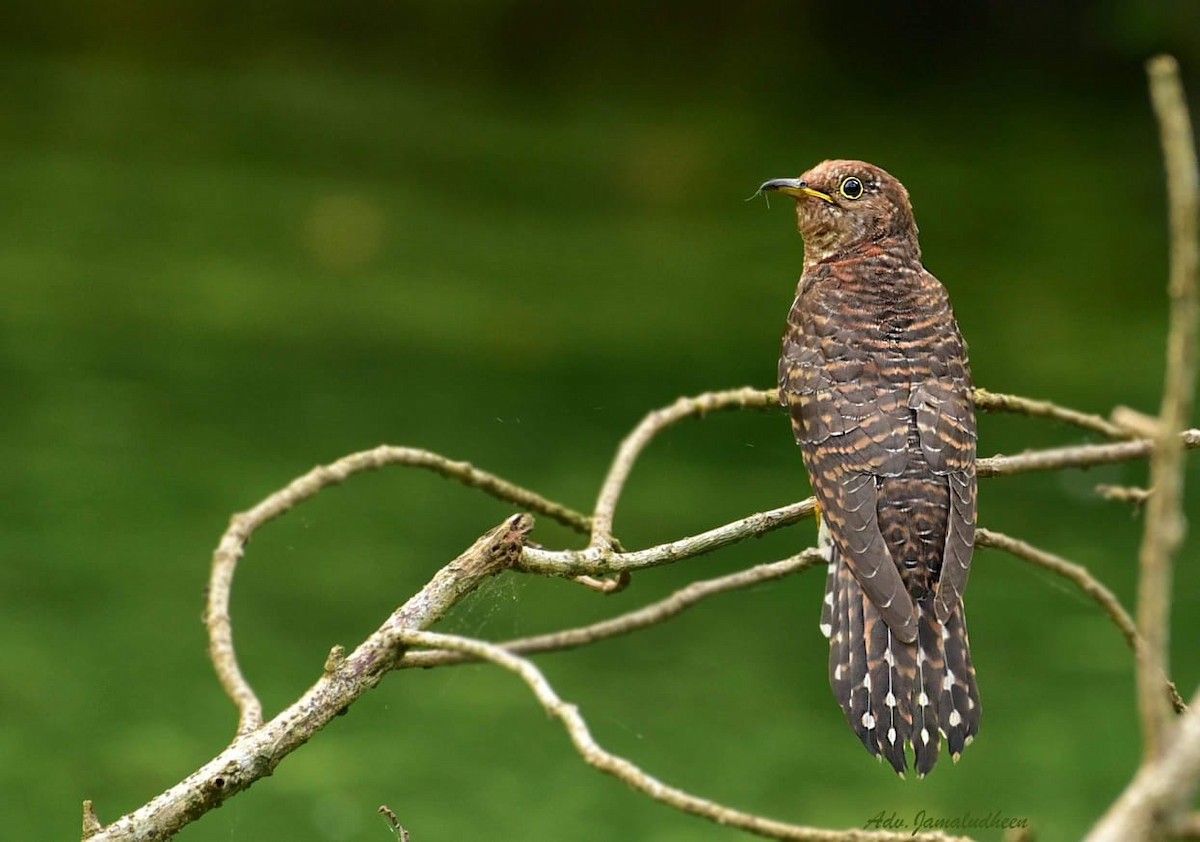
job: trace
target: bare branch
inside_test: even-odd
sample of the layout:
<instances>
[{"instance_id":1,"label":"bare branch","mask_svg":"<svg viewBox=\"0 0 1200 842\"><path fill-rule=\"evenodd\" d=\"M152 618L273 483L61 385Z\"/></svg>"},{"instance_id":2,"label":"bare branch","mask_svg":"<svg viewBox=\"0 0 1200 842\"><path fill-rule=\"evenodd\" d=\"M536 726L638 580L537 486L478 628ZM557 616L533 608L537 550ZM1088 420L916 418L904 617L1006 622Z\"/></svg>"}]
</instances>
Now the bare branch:
<instances>
[{"instance_id":1,"label":"bare branch","mask_svg":"<svg viewBox=\"0 0 1200 842\"><path fill-rule=\"evenodd\" d=\"M1096 493L1101 497L1110 501L1129 504L1136 509L1144 505L1152 493L1152 489L1130 486L1125 486L1105 484L1095 486Z\"/></svg>"},{"instance_id":2,"label":"bare branch","mask_svg":"<svg viewBox=\"0 0 1200 842\"><path fill-rule=\"evenodd\" d=\"M94 810L94 803L89 799L83 801L82 838L86 840L102 830L102 826Z\"/></svg>"},{"instance_id":3,"label":"bare branch","mask_svg":"<svg viewBox=\"0 0 1200 842\"><path fill-rule=\"evenodd\" d=\"M1110 417L1114 424L1127 431L1135 438L1153 439L1159 435L1161 427L1157 416L1150 416L1138 410L1122 405L1118 405L1111 410Z\"/></svg>"},{"instance_id":4,"label":"bare branch","mask_svg":"<svg viewBox=\"0 0 1200 842\"><path fill-rule=\"evenodd\" d=\"M1137 652L1138 632L1133 619L1110 590L1091 575L1086 568L1038 548L1026 542L989 529L979 528L976 532L976 545L1002 550L1035 565L1051 571L1073 582L1088 596L1094 600L1120 630L1131 650Z\"/></svg>"},{"instance_id":5,"label":"bare branch","mask_svg":"<svg viewBox=\"0 0 1200 842\"><path fill-rule=\"evenodd\" d=\"M1134 437L1128 430L1098 415L1084 413L1043 400L1035 400L1014 395L991 392L977 387L974 391L974 399L977 408L992 412L1004 412L1052 419L1117 440Z\"/></svg>"},{"instance_id":6,"label":"bare branch","mask_svg":"<svg viewBox=\"0 0 1200 842\"><path fill-rule=\"evenodd\" d=\"M608 594L619 593L629 586L632 580L629 571L624 571L610 578L588 576L584 575L573 577L573 581L599 593Z\"/></svg>"},{"instance_id":7,"label":"bare branch","mask_svg":"<svg viewBox=\"0 0 1200 842\"><path fill-rule=\"evenodd\" d=\"M1141 572L1138 605L1138 624L1145 642L1143 668L1139 672L1138 691L1145 741L1145 757L1150 760L1162 750L1169 713L1157 689L1155 676L1168 668L1170 597L1173 558L1182 544L1185 526L1182 502L1184 479L1184 451L1177 434L1191 418L1196 376L1198 316L1200 312L1197 277L1200 266L1200 183L1193 134L1177 63L1169 56L1159 56L1148 63L1151 97L1159 122L1167 177L1171 238L1169 294L1171 302L1163 399L1150 467L1150 485L1156 489L1147 505L1140 557Z\"/></svg>"},{"instance_id":8,"label":"bare branch","mask_svg":"<svg viewBox=\"0 0 1200 842\"><path fill-rule=\"evenodd\" d=\"M828 560L818 549L810 548L787 559L754 567L723 576L695 582L676 591L666 598L629 612L590 625L547 634L505 641L495 645L515 654L531 654L572 649L633 632L665 621L711 596L781 578L824 563ZM459 651L408 651L399 664L400 668L444 666L477 660Z\"/></svg>"},{"instance_id":9,"label":"bare branch","mask_svg":"<svg viewBox=\"0 0 1200 842\"><path fill-rule=\"evenodd\" d=\"M742 812L693 795L656 779L625 758L609 753L596 742L577 707L561 699L544 676L533 663L496 645L464 637L421 631L407 631L400 636L407 645L459 652L476 659L489 661L515 674L524 681L547 712L562 723L577 751L588 764L623 781L631 787L667 805L725 826L735 827L766 838L812 842L897 842L901 840L917 840L921 842L970 842L966 837L950 837L940 833L894 833L857 830L833 831L789 824Z\"/></svg>"},{"instance_id":10,"label":"bare branch","mask_svg":"<svg viewBox=\"0 0 1200 842\"><path fill-rule=\"evenodd\" d=\"M1032 451L1012 456L999 455L978 460L977 469L979 477L988 477L1057 470L1065 468L1087 468L1099 465L1132 461L1148 457L1154 448L1154 443L1148 439L1106 444L1081 445ZM1189 429L1177 434L1183 449L1194 449L1200 446L1200 429Z\"/></svg>"},{"instance_id":11,"label":"bare branch","mask_svg":"<svg viewBox=\"0 0 1200 842\"><path fill-rule=\"evenodd\" d=\"M234 515L214 554L209 585L205 621L210 640L209 653L220 683L239 710L238 734L246 734L264 721L261 703L241 671L234 646L229 607L233 578L246 544L257 529L328 487L341 483L354 474L395 465L427 469L525 509L548 516L586 535L591 519L562 505L464 462L451 460L426 450L386 445L348 455L330 464L316 467L266 498L248 511Z\"/></svg>"},{"instance_id":12,"label":"bare branch","mask_svg":"<svg viewBox=\"0 0 1200 842\"><path fill-rule=\"evenodd\" d=\"M757 537L779 528L793 524L814 514L815 502L811 497L797 503L752 515L696 535L638 551L610 552L595 546L582 550L551 551L527 546L518 565L522 571L555 576L593 575L636 570L657 566L704 554L752 537Z\"/></svg>"},{"instance_id":13,"label":"bare branch","mask_svg":"<svg viewBox=\"0 0 1200 842\"><path fill-rule=\"evenodd\" d=\"M747 387L737 389L705 393L697 396L680 398L672 405L650 412L622 442L612 465L601 487L592 521L592 533L588 548L603 551L612 550L613 523L616 507L629 475L638 457L654 437L663 430L688 418L720 410L753 408L764 409L777 406L777 393L773 390L759 390Z\"/></svg>"},{"instance_id":14,"label":"bare branch","mask_svg":"<svg viewBox=\"0 0 1200 842\"><path fill-rule=\"evenodd\" d=\"M394 668L403 653L402 633L428 626L489 577L513 565L534 523L530 515L515 515L479 538L467 551L437 572L427 585L393 613L384 624L349 655L332 652L321 678L299 699L272 720L238 736L231 745L191 775L139 809L102 828L95 823L86 835L90 804L85 804L85 839L91 842L146 842L165 839L274 770L277 765Z\"/></svg>"},{"instance_id":15,"label":"bare branch","mask_svg":"<svg viewBox=\"0 0 1200 842\"><path fill-rule=\"evenodd\" d=\"M410 842L410 834L402 825L397 814L391 808L386 805L381 805L377 811L382 815L399 842Z\"/></svg>"},{"instance_id":16,"label":"bare branch","mask_svg":"<svg viewBox=\"0 0 1200 842\"><path fill-rule=\"evenodd\" d=\"M1077 585L1083 593L1094 600L1120 630L1131 650L1140 658L1140 651L1143 643L1133 619L1114 594L1084 567L1036 547L1024 541L991 530L980 528L976 533L977 546L999 549L1062 576ZM1165 687L1165 698L1177 713L1185 712L1187 707L1174 682L1164 673L1160 672L1158 685L1160 694Z\"/></svg>"}]
</instances>

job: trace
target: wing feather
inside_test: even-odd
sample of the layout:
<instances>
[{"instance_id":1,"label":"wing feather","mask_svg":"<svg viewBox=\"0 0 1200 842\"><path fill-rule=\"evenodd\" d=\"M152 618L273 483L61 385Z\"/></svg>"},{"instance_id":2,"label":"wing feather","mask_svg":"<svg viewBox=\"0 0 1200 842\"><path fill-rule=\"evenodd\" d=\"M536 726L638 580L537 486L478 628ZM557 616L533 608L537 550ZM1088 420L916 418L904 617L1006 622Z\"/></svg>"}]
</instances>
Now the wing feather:
<instances>
[{"instance_id":1,"label":"wing feather","mask_svg":"<svg viewBox=\"0 0 1200 842\"><path fill-rule=\"evenodd\" d=\"M845 550L845 560L868 598L878 607L886 624L901 641L912 642L918 633L914 606L879 528L877 478L900 473L907 461L907 393L900 387L883 390L862 374L873 364L850 338L836 331L821 337L818 330L789 330L780 363L781 401L787 406L824 519L836 543Z\"/></svg>"}]
</instances>

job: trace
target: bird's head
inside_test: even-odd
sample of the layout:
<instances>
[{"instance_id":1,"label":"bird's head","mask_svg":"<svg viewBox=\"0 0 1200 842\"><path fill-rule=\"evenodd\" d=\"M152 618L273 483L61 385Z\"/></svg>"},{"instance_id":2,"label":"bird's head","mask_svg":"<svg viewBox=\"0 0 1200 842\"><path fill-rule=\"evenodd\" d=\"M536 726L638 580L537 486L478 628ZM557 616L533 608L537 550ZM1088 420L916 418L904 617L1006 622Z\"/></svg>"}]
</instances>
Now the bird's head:
<instances>
[{"instance_id":1,"label":"bird's head","mask_svg":"<svg viewBox=\"0 0 1200 842\"><path fill-rule=\"evenodd\" d=\"M907 191L899 181L881 168L865 162L852 160L828 160L817 165L798 178L773 179L760 186L760 192L781 192L796 199L797 228L805 240L806 263L817 262L850 252L869 243L890 240L919 256L917 229Z\"/></svg>"}]
</instances>

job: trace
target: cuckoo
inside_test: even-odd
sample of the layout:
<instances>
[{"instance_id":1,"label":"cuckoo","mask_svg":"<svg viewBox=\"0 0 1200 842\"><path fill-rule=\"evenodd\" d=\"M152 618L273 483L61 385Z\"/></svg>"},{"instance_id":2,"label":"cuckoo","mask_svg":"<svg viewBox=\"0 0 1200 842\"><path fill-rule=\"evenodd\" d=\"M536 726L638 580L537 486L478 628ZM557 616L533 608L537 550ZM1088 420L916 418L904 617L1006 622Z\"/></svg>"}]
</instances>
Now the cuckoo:
<instances>
[{"instance_id":1,"label":"cuckoo","mask_svg":"<svg viewBox=\"0 0 1200 842\"><path fill-rule=\"evenodd\" d=\"M976 425L967 352L944 287L922 264L917 228L906 188L885 170L857 160L825 161L799 177L769 180L759 189L793 196L804 247L803 272L788 319L779 366L779 397L789 414L818 505L822 543L829 551L828 576L820 627L830 642L829 681L847 720L869 752L886 760L903 777L910 755L921 778L935 766L942 740L955 761L978 732L981 710L962 603L973 552L976 517Z\"/></svg>"}]
</instances>

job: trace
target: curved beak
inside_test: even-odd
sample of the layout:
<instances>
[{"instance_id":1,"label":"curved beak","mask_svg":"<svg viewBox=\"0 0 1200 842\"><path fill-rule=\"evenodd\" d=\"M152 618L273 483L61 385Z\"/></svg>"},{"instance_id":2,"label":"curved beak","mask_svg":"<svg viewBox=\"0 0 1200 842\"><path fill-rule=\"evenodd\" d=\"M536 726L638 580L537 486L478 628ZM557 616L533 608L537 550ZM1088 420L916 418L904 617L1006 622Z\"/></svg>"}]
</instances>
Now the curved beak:
<instances>
[{"instance_id":1,"label":"curved beak","mask_svg":"<svg viewBox=\"0 0 1200 842\"><path fill-rule=\"evenodd\" d=\"M808 197L817 198L834 205L834 200L830 195L810 187L802 179L784 179L774 179L764 182L759 189L759 193L771 191L780 192L798 199Z\"/></svg>"}]
</instances>

